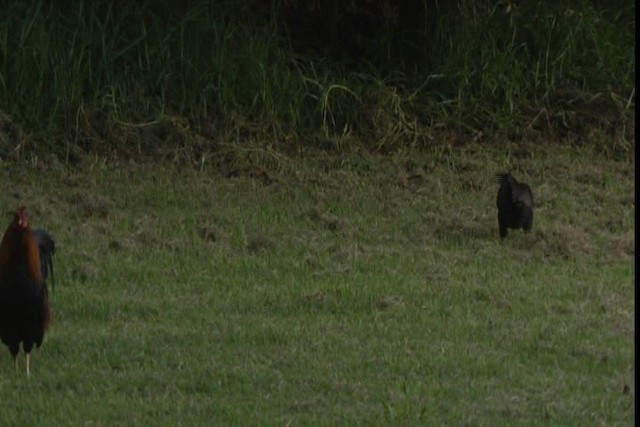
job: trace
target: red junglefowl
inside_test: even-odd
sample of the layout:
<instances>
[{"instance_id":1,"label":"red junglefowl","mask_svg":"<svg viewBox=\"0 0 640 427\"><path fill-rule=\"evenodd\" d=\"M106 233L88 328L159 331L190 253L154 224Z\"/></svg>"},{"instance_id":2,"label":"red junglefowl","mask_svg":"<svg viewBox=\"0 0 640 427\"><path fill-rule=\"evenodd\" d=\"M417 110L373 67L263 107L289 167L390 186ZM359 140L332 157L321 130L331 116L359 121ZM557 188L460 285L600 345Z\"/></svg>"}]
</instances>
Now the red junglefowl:
<instances>
[{"instance_id":1,"label":"red junglefowl","mask_svg":"<svg viewBox=\"0 0 640 427\"><path fill-rule=\"evenodd\" d=\"M50 272L53 281L53 271L52 256L56 250L53 238L45 230L32 230L28 223L25 207L19 207L11 223L5 232L0 245L0 338L4 344L8 346L17 369L17 357L21 341L25 355L27 376L30 376L30 353L35 344L38 348L42 343L44 335L51 323L51 312L46 281Z\"/></svg>"},{"instance_id":2,"label":"red junglefowl","mask_svg":"<svg viewBox=\"0 0 640 427\"><path fill-rule=\"evenodd\" d=\"M533 223L533 194L530 188L526 183L518 182L513 176L510 171L506 173L499 173L495 175L496 182L500 185L497 196L498 217L500 238L503 239L508 235L508 228L517 229L522 228L525 233L531 231Z\"/></svg>"}]
</instances>

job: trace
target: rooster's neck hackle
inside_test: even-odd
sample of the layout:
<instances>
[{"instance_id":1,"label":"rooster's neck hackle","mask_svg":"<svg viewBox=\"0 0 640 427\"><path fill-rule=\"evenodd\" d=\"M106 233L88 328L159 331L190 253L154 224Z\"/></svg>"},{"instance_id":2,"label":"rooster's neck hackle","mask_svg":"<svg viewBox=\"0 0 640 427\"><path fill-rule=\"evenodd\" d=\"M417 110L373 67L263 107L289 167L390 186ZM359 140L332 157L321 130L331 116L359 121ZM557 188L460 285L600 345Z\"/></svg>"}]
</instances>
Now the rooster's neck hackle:
<instances>
[{"instance_id":1,"label":"rooster's neck hackle","mask_svg":"<svg viewBox=\"0 0 640 427\"><path fill-rule=\"evenodd\" d=\"M37 245L33 236L33 232L28 224L25 208L21 206L18 210L12 222L7 229L0 244L0 274L5 274L13 266L19 266L24 269L24 272L29 279L36 283L42 282L42 275L40 267L40 260Z\"/></svg>"}]
</instances>

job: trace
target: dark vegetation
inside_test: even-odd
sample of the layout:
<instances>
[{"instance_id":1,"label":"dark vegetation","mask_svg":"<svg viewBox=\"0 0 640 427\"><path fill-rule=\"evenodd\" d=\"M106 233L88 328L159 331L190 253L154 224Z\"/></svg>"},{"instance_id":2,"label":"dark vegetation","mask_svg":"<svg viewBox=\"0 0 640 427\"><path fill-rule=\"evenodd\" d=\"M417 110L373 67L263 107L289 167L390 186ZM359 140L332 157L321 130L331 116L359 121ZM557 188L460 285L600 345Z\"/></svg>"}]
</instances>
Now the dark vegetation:
<instances>
[{"instance_id":1,"label":"dark vegetation","mask_svg":"<svg viewBox=\"0 0 640 427\"><path fill-rule=\"evenodd\" d=\"M206 157L228 162L228 153L239 153L248 145L262 149L290 150L311 147L338 149L361 146L376 152L431 145L437 142L477 141L496 136L518 141L540 137L563 141L596 144L609 154L626 154L633 143L635 95L634 66L635 5L633 1L470 1L466 0L388 1L359 0L354 2L282 0L146 2L52 0L44 2L4 1L0 18L0 157L5 158L26 153L51 153L70 162L82 154L177 156L200 160Z\"/></svg>"}]
</instances>

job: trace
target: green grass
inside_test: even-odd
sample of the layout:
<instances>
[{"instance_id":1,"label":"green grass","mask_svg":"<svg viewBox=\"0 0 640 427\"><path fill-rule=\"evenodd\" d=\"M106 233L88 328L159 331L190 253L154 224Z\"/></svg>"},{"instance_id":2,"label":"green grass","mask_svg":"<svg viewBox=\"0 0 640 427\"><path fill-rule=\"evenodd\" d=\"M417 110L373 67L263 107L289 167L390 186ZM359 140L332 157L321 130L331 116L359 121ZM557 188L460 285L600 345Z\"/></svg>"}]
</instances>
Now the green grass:
<instances>
[{"instance_id":1,"label":"green grass","mask_svg":"<svg viewBox=\"0 0 640 427\"><path fill-rule=\"evenodd\" d=\"M6 403L1 420L6 424L99 425L257 425L630 425L634 416L633 318L634 236L633 160L608 160L587 149L532 144L523 146L487 146L441 147L429 152L405 152L385 157L308 155L304 157L279 157L277 167L258 162L221 170L206 163L200 172L188 167L85 160L74 169L56 162L1 163L0 180L6 190L0 200L5 210L26 202L33 225L50 229L58 243L53 327L41 348L34 351L31 379L13 369L8 350L0 361L0 400ZM503 243L498 240L493 173L508 168L531 185L536 197L534 231L528 235L513 231Z\"/></svg>"}]
</instances>

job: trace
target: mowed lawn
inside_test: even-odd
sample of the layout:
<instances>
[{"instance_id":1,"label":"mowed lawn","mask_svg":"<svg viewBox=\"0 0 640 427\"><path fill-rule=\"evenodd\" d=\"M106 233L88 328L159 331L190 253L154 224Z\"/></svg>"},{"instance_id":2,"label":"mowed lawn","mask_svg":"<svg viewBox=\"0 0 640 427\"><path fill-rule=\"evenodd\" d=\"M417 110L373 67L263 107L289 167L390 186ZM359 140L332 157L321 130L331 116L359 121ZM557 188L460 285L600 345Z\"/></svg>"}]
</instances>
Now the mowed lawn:
<instances>
[{"instance_id":1,"label":"mowed lawn","mask_svg":"<svg viewBox=\"0 0 640 427\"><path fill-rule=\"evenodd\" d=\"M16 373L7 347L0 348L1 425L630 425L634 418L634 158L611 159L585 148L550 145L477 145L380 156L312 154L293 158L262 152L229 166L112 162L90 158L73 167L40 159L0 163L1 203L4 212L26 203L33 226L46 228L57 238L53 326L41 348L33 351L31 379L25 376L23 357ZM498 236L494 174L507 169L531 186L535 197L533 233L512 230L503 243Z\"/></svg>"}]
</instances>

